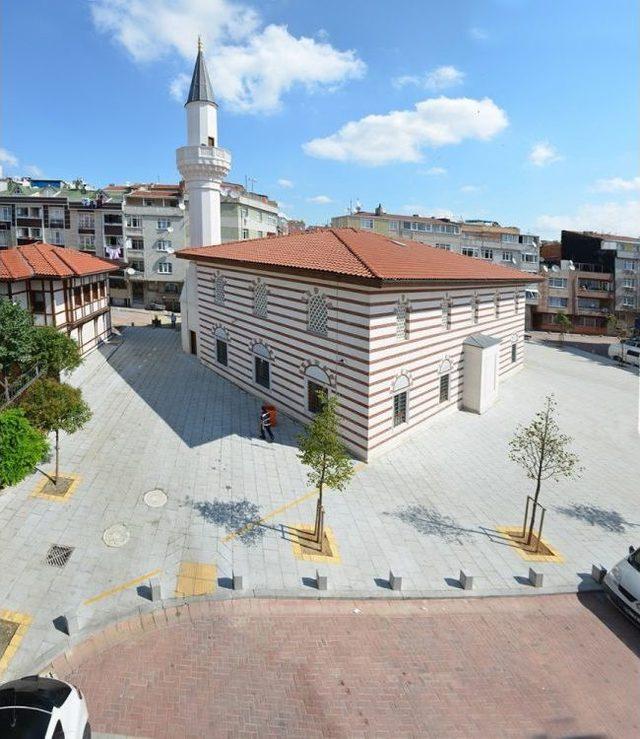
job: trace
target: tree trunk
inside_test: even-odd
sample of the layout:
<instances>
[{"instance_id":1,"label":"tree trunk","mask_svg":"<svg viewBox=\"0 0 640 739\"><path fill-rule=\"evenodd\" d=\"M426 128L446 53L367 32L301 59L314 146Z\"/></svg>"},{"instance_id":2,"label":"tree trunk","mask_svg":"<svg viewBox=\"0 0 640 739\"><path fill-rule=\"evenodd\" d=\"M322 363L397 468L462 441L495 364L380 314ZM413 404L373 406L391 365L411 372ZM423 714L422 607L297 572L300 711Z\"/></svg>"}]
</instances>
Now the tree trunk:
<instances>
[{"instance_id":1,"label":"tree trunk","mask_svg":"<svg viewBox=\"0 0 640 739\"><path fill-rule=\"evenodd\" d=\"M56 429L55 434L55 449L56 453L55 462L55 479L54 483L57 487L59 472L59 430Z\"/></svg>"},{"instance_id":2,"label":"tree trunk","mask_svg":"<svg viewBox=\"0 0 640 739\"><path fill-rule=\"evenodd\" d=\"M547 407L545 421L544 432L541 444L537 476L537 482L533 502L533 507L526 545L530 546L533 534L536 516L537 505L541 487L542 469L543 467L548 428L549 414L550 410L548 404Z\"/></svg>"}]
</instances>

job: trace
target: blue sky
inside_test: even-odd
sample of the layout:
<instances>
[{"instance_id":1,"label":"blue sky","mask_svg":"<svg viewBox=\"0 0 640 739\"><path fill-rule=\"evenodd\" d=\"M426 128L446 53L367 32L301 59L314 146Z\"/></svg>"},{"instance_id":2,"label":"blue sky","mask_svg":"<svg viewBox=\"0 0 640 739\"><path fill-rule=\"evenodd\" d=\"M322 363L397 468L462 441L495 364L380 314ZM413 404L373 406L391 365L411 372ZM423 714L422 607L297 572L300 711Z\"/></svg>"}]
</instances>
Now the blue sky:
<instances>
[{"instance_id":1,"label":"blue sky","mask_svg":"<svg viewBox=\"0 0 640 739\"><path fill-rule=\"evenodd\" d=\"M5 173L42 172L45 176L82 177L95 184L129 181L177 181L174 150L185 142L183 99L185 82L192 70L197 34L202 33L219 104L220 140L233 153L232 181L256 178L256 189L278 199L287 214L317 224L344 212L351 200L371 209L380 201L388 211L489 218L551 237L562 227L605 229L620 233L640 234L640 179L638 175L638 12L634 0L504 0L396 1L272 0L259 3L213 0L23 0L2 4L2 121L0 155Z\"/></svg>"}]
</instances>

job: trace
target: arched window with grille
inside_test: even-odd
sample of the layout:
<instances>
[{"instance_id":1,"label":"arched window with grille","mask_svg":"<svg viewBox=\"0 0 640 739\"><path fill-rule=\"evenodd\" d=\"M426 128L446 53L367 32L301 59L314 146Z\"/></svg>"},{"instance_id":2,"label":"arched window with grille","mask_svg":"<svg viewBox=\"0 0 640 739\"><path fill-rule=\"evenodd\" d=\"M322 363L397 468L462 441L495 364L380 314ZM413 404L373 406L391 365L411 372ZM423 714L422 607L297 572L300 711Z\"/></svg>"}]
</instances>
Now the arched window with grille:
<instances>
[{"instance_id":1,"label":"arched window with grille","mask_svg":"<svg viewBox=\"0 0 640 739\"><path fill-rule=\"evenodd\" d=\"M268 293L266 284L260 280L254 285L254 315L261 317L267 317L268 309Z\"/></svg>"},{"instance_id":2,"label":"arched window with grille","mask_svg":"<svg viewBox=\"0 0 640 739\"><path fill-rule=\"evenodd\" d=\"M403 341L409 337L408 318L408 304L406 300L400 299L396 305L396 338Z\"/></svg>"},{"instance_id":3,"label":"arched window with grille","mask_svg":"<svg viewBox=\"0 0 640 739\"><path fill-rule=\"evenodd\" d=\"M328 314L326 300L324 295L317 290L308 297L308 330L313 333L324 336L327 336L327 322Z\"/></svg>"},{"instance_id":4,"label":"arched window with grille","mask_svg":"<svg viewBox=\"0 0 640 739\"><path fill-rule=\"evenodd\" d=\"M219 273L214 277L213 292L214 302L218 305L224 306L225 302L225 277Z\"/></svg>"}]
</instances>

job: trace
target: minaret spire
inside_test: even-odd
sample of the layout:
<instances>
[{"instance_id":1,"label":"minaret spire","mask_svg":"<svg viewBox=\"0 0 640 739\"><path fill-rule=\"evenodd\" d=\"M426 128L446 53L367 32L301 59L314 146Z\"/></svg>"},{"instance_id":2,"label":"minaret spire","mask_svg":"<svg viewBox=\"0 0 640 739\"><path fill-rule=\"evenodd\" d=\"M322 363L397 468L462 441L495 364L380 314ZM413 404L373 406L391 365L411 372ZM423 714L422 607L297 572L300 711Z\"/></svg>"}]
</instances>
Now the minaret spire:
<instances>
[{"instance_id":1,"label":"minaret spire","mask_svg":"<svg viewBox=\"0 0 640 739\"><path fill-rule=\"evenodd\" d=\"M191 83L187 100L185 105L196 101L216 104L204 56L201 36L198 36L198 50Z\"/></svg>"}]
</instances>

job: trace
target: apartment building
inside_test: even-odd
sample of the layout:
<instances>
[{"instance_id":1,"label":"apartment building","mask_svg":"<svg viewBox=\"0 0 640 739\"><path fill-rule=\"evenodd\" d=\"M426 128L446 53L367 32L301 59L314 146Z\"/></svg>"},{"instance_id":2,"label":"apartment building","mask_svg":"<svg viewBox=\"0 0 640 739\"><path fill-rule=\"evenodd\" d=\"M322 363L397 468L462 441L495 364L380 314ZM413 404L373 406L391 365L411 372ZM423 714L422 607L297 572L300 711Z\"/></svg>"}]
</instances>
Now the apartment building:
<instances>
[{"instance_id":1,"label":"apartment building","mask_svg":"<svg viewBox=\"0 0 640 739\"><path fill-rule=\"evenodd\" d=\"M32 313L35 325L48 325L66 333L78 343L81 353L85 354L107 338L111 332L108 274L118 268L111 263L92 255L44 243L25 245L0 250L0 298L17 302Z\"/></svg>"},{"instance_id":2,"label":"apartment building","mask_svg":"<svg viewBox=\"0 0 640 739\"><path fill-rule=\"evenodd\" d=\"M70 184L60 180L39 181L23 179L19 181L7 180L7 189L0 192L0 249L40 241L75 249L118 261L121 267L109 277L112 304L123 306L155 306L180 311L179 299L187 265L173 256L175 251L188 245L189 203L182 184L143 183L122 185L111 184L99 190L87 187L81 182ZM262 194L249 192L240 184L222 183L221 189L222 241L259 238L276 235L280 230L277 202Z\"/></svg>"},{"instance_id":3,"label":"apartment building","mask_svg":"<svg viewBox=\"0 0 640 739\"><path fill-rule=\"evenodd\" d=\"M437 414L463 407L482 413L496 397L500 384L523 365L524 291L532 276L528 273L359 229L341 228L298 233L276 238L185 249L177 254L194 265L197 319L193 319L191 348L210 369L306 423L318 409L319 392L335 393L340 396L342 436L353 454L366 459L401 441Z\"/></svg>"},{"instance_id":4,"label":"apartment building","mask_svg":"<svg viewBox=\"0 0 640 739\"><path fill-rule=\"evenodd\" d=\"M544 330L557 330L556 317L560 311L569 317L576 333L595 334L606 334L608 330L608 320L610 316L616 316L632 328L640 315L640 239L636 238L586 232L562 231L561 242L544 245L542 274L546 278L540 286L540 299L533 318L534 327Z\"/></svg>"}]
</instances>

